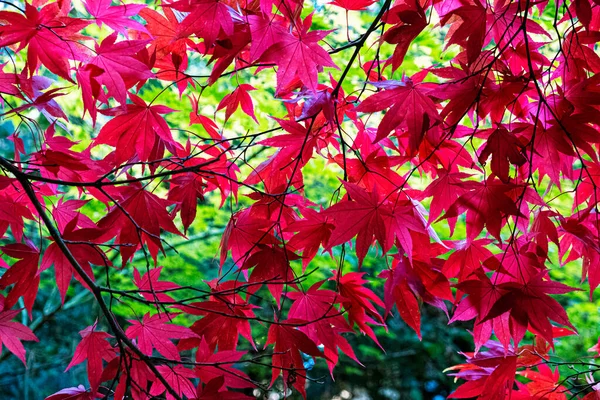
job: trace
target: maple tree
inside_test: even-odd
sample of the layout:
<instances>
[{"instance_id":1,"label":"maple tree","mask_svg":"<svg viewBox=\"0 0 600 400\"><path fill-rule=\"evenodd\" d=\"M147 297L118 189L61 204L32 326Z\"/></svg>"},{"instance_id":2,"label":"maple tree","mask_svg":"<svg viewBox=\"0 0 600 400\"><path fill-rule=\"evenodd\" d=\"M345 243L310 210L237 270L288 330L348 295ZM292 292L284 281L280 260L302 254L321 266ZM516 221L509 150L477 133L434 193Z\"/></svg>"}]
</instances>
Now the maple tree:
<instances>
[{"instance_id":1,"label":"maple tree","mask_svg":"<svg viewBox=\"0 0 600 400\"><path fill-rule=\"evenodd\" d=\"M21 3L1 0L0 5L0 105L11 130L0 149L0 291L0 343L25 364L27 341L43 341L27 323L40 306L40 285L56 286L61 304L88 292L97 305L96 323L81 327L68 369L85 362L88 381L49 395L48 399L247 399L262 396L279 381L284 395L305 394L311 365L322 362L334 377L342 354L362 366L350 339L357 332L382 348L376 331L398 317L423 341L422 309L432 306L469 328L473 343L462 364L446 367L460 383L449 398L509 399L600 398L599 364L589 361L587 371L564 376L552 352L557 339L578 333L560 300L575 290L586 290L592 299L600 283L599 162L600 142L600 3L596 0L380 0L337 0L323 6L297 0L164 0L146 4L100 0L35 0ZM184 246L193 234L220 237L211 280L198 274L173 281L167 254L176 251L175 239ZM413 50L420 36L442 37L436 56L416 61ZM578 261L582 285L576 288L561 282L559 270ZM200 207L211 207L227 217L226 224L198 225ZM269 370L270 382L258 382L243 369L248 364ZM600 358L598 344L589 350Z\"/></svg>"}]
</instances>

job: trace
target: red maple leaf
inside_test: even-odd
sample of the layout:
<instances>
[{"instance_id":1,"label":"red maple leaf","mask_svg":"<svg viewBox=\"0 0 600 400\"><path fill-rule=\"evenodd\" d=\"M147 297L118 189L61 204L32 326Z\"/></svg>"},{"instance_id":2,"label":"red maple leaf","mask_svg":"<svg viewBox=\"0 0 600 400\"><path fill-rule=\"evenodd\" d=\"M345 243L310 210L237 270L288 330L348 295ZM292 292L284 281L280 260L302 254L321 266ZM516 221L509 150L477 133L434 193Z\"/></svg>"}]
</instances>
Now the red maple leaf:
<instances>
[{"instance_id":1,"label":"red maple leaf","mask_svg":"<svg viewBox=\"0 0 600 400\"><path fill-rule=\"evenodd\" d=\"M175 234L180 234L166 208L171 203L144 189L139 184L127 187L122 193L123 198L97 225L102 235L98 240L107 240L116 236L116 243L129 245L120 247L123 264L134 254L138 247L144 244L148 246L150 254L155 258L162 247L160 236L162 230Z\"/></svg>"},{"instance_id":2,"label":"red maple leaf","mask_svg":"<svg viewBox=\"0 0 600 400\"><path fill-rule=\"evenodd\" d=\"M307 207L303 212L305 218L299 221L293 222L286 227L285 231L290 232L298 232L287 242L287 246L294 251L302 250L302 261L304 269L316 255L321 246L326 244L330 239L332 230L336 227L322 214Z\"/></svg>"},{"instance_id":3,"label":"red maple leaf","mask_svg":"<svg viewBox=\"0 0 600 400\"><path fill-rule=\"evenodd\" d=\"M225 3L218 0L199 0L193 1L183 0L170 3L168 6L183 12L189 13L181 22L181 27L182 35L186 37L193 33L204 40L206 46L211 48L221 31L229 36L233 34L234 28L233 20L228 7Z\"/></svg>"},{"instance_id":4,"label":"red maple leaf","mask_svg":"<svg viewBox=\"0 0 600 400\"><path fill-rule=\"evenodd\" d=\"M241 106L242 110L248 115L253 118L255 122L259 123L254 114L254 107L250 96L248 92L256 89L248 84L241 84L232 92L223 97L217 107L217 111L226 108L225 117L226 122L236 109Z\"/></svg>"},{"instance_id":5,"label":"red maple leaf","mask_svg":"<svg viewBox=\"0 0 600 400\"><path fill-rule=\"evenodd\" d=\"M375 2L372 0L334 0L329 4L335 5L342 8L346 10L361 11L365 10L365 9L370 6Z\"/></svg>"},{"instance_id":6,"label":"red maple leaf","mask_svg":"<svg viewBox=\"0 0 600 400\"><path fill-rule=\"evenodd\" d=\"M340 301L347 312L349 323L358 325L359 329L366 334L376 343L381 347L372 328L366 324L377 325L385 325L384 320L377 310L375 306L386 307L381 300L373 291L364 286L368 281L362 278L366 273L350 272L338 277L337 271L334 271L334 276L329 280L334 280L338 282L339 292L342 298Z\"/></svg>"},{"instance_id":7,"label":"red maple leaf","mask_svg":"<svg viewBox=\"0 0 600 400\"><path fill-rule=\"evenodd\" d=\"M304 292L291 292L286 295L293 300L288 316L292 319L306 321L306 325L297 328L306 334L310 340L317 344L324 346L324 352L331 375L338 360L338 348L348 356L358 363L360 363L348 341L341 334L353 331L344 318L335 308L335 304L340 302L344 299L332 290L319 289L325 281L316 283Z\"/></svg>"},{"instance_id":8,"label":"red maple leaf","mask_svg":"<svg viewBox=\"0 0 600 400\"><path fill-rule=\"evenodd\" d=\"M7 309L5 302L4 297L0 297L0 344L3 344L7 349L21 360L25 366L27 365L25 357L26 351L21 341L38 341L38 339L31 329L20 323L11 320L22 312L18 309L16 310Z\"/></svg>"},{"instance_id":9,"label":"red maple leaf","mask_svg":"<svg viewBox=\"0 0 600 400\"><path fill-rule=\"evenodd\" d=\"M105 38L100 44L96 44L95 51L96 55L88 60L88 64L94 65L104 71L95 79L107 88L108 95L115 98L121 105L125 106L127 97L127 90L138 82L149 78L153 76L147 65L143 63L135 57L136 53L140 51L146 47L148 41L138 40L129 40L116 42L117 36L117 32Z\"/></svg>"},{"instance_id":10,"label":"red maple leaf","mask_svg":"<svg viewBox=\"0 0 600 400\"><path fill-rule=\"evenodd\" d=\"M127 4L116 6L111 6L112 0L86 0L84 3L86 10L96 19L96 23L101 27L103 23L115 31L127 36L128 29L134 29L142 32L146 32L146 28L138 22L130 18L139 14L141 10L145 8L146 4Z\"/></svg>"},{"instance_id":11,"label":"red maple leaf","mask_svg":"<svg viewBox=\"0 0 600 400\"><path fill-rule=\"evenodd\" d=\"M490 177L486 182L475 182L476 189L470 191L460 196L450 207L441 219L454 218L466 211L467 234L469 241L479 235L485 226L491 235L499 239L503 216L511 215L524 217L517 208L514 201L505 194L516 187L512 184L505 184L497 181Z\"/></svg>"},{"instance_id":12,"label":"red maple leaf","mask_svg":"<svg viewBox=\"0 0 600 400\"><path fill-rule=\"evenodd\" d=\"M448 210L453 203L462 195L467 192L472 184L472 182L465 180L471 175L460 172L451 172L444 170L440 170L436 179L432 181L418 198L423 198L432 197L429 209L429 217L430 221L436 220L441 214L443 210Z\"/></svg>"},{"instance_id":13,"label":"red maple leaf","mask_svg":"<svg viewBox=\"0 0 600 400\"><path fill-rule=\"evenodd\" d=\"M355 110L359 112L371 113L389 108L378 127L375 142L380 141L385 138L396 128L403 128L407 130L410 136L409 143L409 151L413 152L417 150L426 132L441 121L434 103L421 88L409 78L403 81L389 81L372 83L375 87L387 90L376 93L365 99Z\"/></svg>"},{"instance_id":14,"label":"red maple leaf","mask_svg":"<svg viewBox=\"0 0 600 400\"><path fill-rule=\"evenodd\" d=\"M186 41L185 36L182 32L182 28L172 9L168 7L163 7L162 9L164 16L151 9L147 8L142 9L139 14L147 21L146 27L152 36L152 41L150 51L156 52L157 59L161 59L166 56L171 55L182 60L186 53Z\"/></svg>"},{"instance_id":15,"label":"red maple leaf","mask_svg":"<svg viewBox=\"0 0 600 400\"><path fill-rule=\"evenodd\" d=\"M253 252L257 250L257 244L263 242L268 243L272 235L268 230L273 227L273 223L263 218L258 218L251 213L251 209L248 208L233 215L226 228L221 240L221 245L220 262L222 266L226 259L228 250L231 250L232 261L238 265L242 265L251 254Z\"/></svg>"},{"instance_id":16,"label":"red maple leaf","mask_svg":"<svg viewBox=\"0 0 600 400\"><path fill-rule=\"evenodd\" d=\"M128 327L125 333L129 339L136 339L137 345L141 352L150 356L155 348L160 354L169 359L174 360L180 360L180 356L175 345L170 339L183 339L196 337L196 334L188 328L173 324L168 323L173 315L157 314L153 316L149 314L145 314L141 322L134 320L128 321L133 325Z\"/></svg>"},{"instance_id":17,"label":"red maple leaf","mask_svg":"<svg viewBox=\"0 0 600 400\"><path fill-rule=\"evenodd\" d=\"M284 387L287 388L291 386L295 388L306 398L305 382L306 382L304 365L301 352L313 357L324 357L324 355L313 341L301 331L290 326L288 324L301 323L305 322L301 320L288 320L281 323L275 323L270 326L265 346L274 344L272 360L273 367L271 385L272 385L280 374L283 375L283 379Z\"/></svg>"},{"instance_id":18,"label":"red maple leaf","mask_svg":"<svg viewBox=\"0 0 600 400\"><path fill-rule=\"evenodd\" d=\"M165 365L160 365L156 367L158 371L164 378L171 388L173 388L181 398L186 398L191 399L195 398L196 388L190 379L196 377L193 371L180 365L171 366ZM149 392L150 396L155 398L166 391L165 396L167 400L175 400L175 398L166 388L162 382L156 379L153 382Z\"/></svg>"},{"instance_id":19,"label":"red maple leaf","mask_svg":"<svg viewBox=\"0 0 600 400\"><path fill-rule=\"evenodd\" d=\"M25 3L25 15L18 13L6 11L0 11L0 20L4 21L0 28L0 48L19 43L16 50L18 51L28 46L26 59L29 72L32 76L38 67L38 61L52 72L71 82L69 60L82 58L83 48L77 44L77 40L84 37L77 33L88 25L89 21L62 16L57 2L45 6L40 10L29 3Z\"/></svg>"},{"instance_id":20,"label":"red maple leaf","mask_svg":"<svg viewBox=\"0 0 600 400\"><path fill-rule=\"evenodd\" d=\"M259 283L264 282L275 299L278 305L280 305L282 292L284 287L283 283L288 282L294 282L295 274L289 262L300 257L286 249L273 246L259 245L256 252L246 259L242 266L242 270L247 270L252 268L249 279L249 283Z\"/></svg>"},{"instance_id":21,"label":"red maple leaf","mask_svg":"<svg viewBox=\"0 0 600 400\"><path fill-rule=\"evenodd\" d=\"M134 271L134 283L141 292L141 294L145 299L149 301L170 302L175 300L168 293L169 291L180 288L180 286L170 281L159 281L163 266L158 267L150 270L141 277L137 267Z\"/></svg>"},{"instance_id":22,"label":"red maple leaf","mask_svg":"<svg viewBox=\"0 0 600 400\"><path fill-rule=\"evenodd\" d=\"M441 25L445 25L449 22L452 23L451 35L446 43L446 47L452 44L457 44L466 49L468 62L473 63L481 53L485 40L487 28L487 9L477 0L470 4L463 5L443 16L440 22ZM454 16L459 18L452 18Z\"/></svg>"},{"instance_id":23,"label":"red maple leaf","mask_svg":"<svg viewBox=\"0 0 600 400\"><path fill-rule=\"evenodd\" d=\"M522 339L529 325L549 343L553 343L553 332L549 319L575 330L574 326L570 323L567 315L563 308L555 299L551 298L548 294L562 294L577 290L566 285L544 279L548 272L542 271L524 283L510 282L497 285L500 289L507 292L496 300L488 314L484 314L484 321L498 316L510 310L510 319L512 328L511 333L515 343L519 343Z\"/></svg>"},{"instance_id":24,"label":"red maple leaf","mask_svg":"<svg viewBox=\"0 0 600 400\"><path fill-rule=\"evenodd\" d=\"M77 386L79 387L72 387L63 389L45 398L45 400L93 400L97 398L96 396L92 395L93 394L82 385Z\"/></svg>"},{"instance_id":25,"label":"red maple leaf","mask_svg":"<svg viewBox=\"0 0 600 400\"><path fill-rule=\"evenodd\" d=\"M383 36L383 40L391 44L395 45L394 53L391 58L386 61L386 66L392 63L392 70L396 70L402 63L411 43L421 32L428 24L428 21L424 10L420 3L420 0L406 0L396 5L388 11L384 20L388 24L394 25L387 30Z\"/></svg>"},{"instance_id":26,"label":"red maple leaf","mask_svg":"<svg viewBox=\"0 0 600 400\"><path fill-rule=\"evenodd\" d=\"M111 336L105 332L100 331L96 331L96 322L94 324L79 332L82 338L81 342L77 346L73 357L65 371L68 371L70 368L87 360L87 372L92 394L96 393L99 386L102 381L101 378L103 370L103 365L102 360L109 361L113 359L115 355L115 351L113 347L107 340Z\"/></svg>"},{"instance_id":27,"label":"red maple leaf","mask_svg":"<svg viewBox=\"0 0 600 400\"><path fill-rule=\"evenodd\" d=\"M515 135L502 126L495 129L481 131L478 136L484 136L489 134L486 144L478 158L480 163L484 164L491 154L491 171L505 183L509 181L509 162L517 166L523 165L527 160L524 154L523 146Z\"/></svg>"},{"instance_id":28,"label":"red maple leaf","mask_svg":"<svg viewBox=\"0 0 600 400\"><path fill-rule=\"evenodd\" d=\"M297 76L302 83L312 91L316 93L318 84L318 69L321 67L333 67L337 68L330 56L325 50L318 45L319 41L329 34L329 31L318 30L309 32L312 22L312 13L302 21L297 23L297 28L294 35L286 35L279 38L278 42L271 46L262 58L266 62L272 62L278 65L277 74L277 91L279 92L289 84Z\"/></svg>"},{"instance_id":29,"label":"red maple leaf","mask_svg":"<svg viewBox=\"0 0 600 400\"><path fill-rule=\"evenodd\" d=\"M167 143L175 143L167 123L161 115L175 111L165 106L157 105L149 105L143 100L137 96L129 94L133 104L126 104L125 109L117 108L102 113L116 116L103 126L95 140L95 145L106 144L116 147L116 163L121 163L129 160L135 155L142 161L149 160L156 142L162 139Z\"/></svg>"},{"instance_id":30,"label":"red maple leaf","mask_svg":"<svg viewBox=\"0 0 600 400\"><path fill-rule=\"evenodd\" d=\"M389 225L386 220L391 213L387 207L381 204L382 200L376 191L370 193L355 184L343 183L351 200L344 200L323 211L324 215L333 218L335 227L325 248L326 250L350 240L356 235L356 252L360 265L375 237L383 249L389 249L387 241L388 236L387 229ZM349 214L353 215L352 219L346 218Z\"/></svg>"},{"instance_id":31,"label":"red maple leaf","mask_svg":"<svg viewBox=\"0 0 600 400\"><path fill-rule=\"evenodd\" d=\"M196 353L196 362L202 364L195 367L196 376L203 382L208 382L214 379L221 378L223 379L222 387L224 385L229 388L245 388L254 387L249 378L245 373L232 367L232 364L239 362L242 356L246 354L245 352L232 350L226 350L220 349L216 352L210 349L206 341L203 338ZM217 366L211 365L216 364Z\"/></svg>"},{"instance_id":32,"label":"red maple leaf","mask_svg":"<svg viewBox=\"0 0 600 400\"><path fill-rule=\"evenodd\" d=\"M54 267L56 284L63 304L71 281L74 273L73 267L56 242L52 242L44 252L40 268L41 272L53 265ZM94 277L91 265L110 265L108 261L100 251L87 244L66 244L72 254L89 277L93 280ZM79 233L70 231L63 237L67 240L72 237L80 238ZM87 285L82 277L77 272L74 277L87 288Z\"/></svg>"},{"instance_id":33,"label":"red maple leaf","mask_svg":"<svg viewBox=\"0 0 600 400\"><path fill-rule=\"evenodd\" d=\"M10 285L14 285L11 289L4 301L4 307L9 308L13 307L22 295L24 304L30 315L32 311L33 305L39 288L40 278L38 271L39 260L40 254L38 249L32 244L13 243L0 248L5 255L18 259L0 278L0 288L4 290Z\"/></svg>"},{"instance_id":34,"label":"red maple leaf","mask_svg":"<svg viewBox=\"0 0 600 400\"><path fill-rule=\"evenodd\" d=\"M212 352L218 347L220 351L232 351L237 348L239 336L244 337L255 348L249 319L255 318L253 309L257 307L245 301L237 294L233 299L223 299L192 303L186 306L177 306L181 310L190 314L204 316L191 326L191 330L197 334L197 338L183 339L179 344L180 349L190 349L199 346L201 342L198 337L204 339ZM232 291L242 286L242 283L229 281L221 286L225 290Z\"/></svg>"}]
</instances>

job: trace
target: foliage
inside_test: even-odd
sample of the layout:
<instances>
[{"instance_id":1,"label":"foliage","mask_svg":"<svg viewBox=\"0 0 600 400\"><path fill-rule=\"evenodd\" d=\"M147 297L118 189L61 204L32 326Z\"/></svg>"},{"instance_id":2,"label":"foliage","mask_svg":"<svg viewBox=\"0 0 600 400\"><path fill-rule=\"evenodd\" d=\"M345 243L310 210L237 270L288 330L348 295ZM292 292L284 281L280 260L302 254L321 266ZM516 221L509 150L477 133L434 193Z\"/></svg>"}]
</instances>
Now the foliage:
<instances>
[{"instance_id":1,"label":"foliage","mask_svg":"<svg viewBox=\"0 0 600 400\"><path fill-rule=\"evenodd\" d=\"M38 0L20 5L3 1L0 19L2 129L8 131L0 156L0 198L1 268L0 342L26 364L25 343L46 339L43 322L89 298L95 302L94 316L81 316L82 326L65 321L65 334L77 338L65 367L77 371L78 384L50 395L47 399L145 398L188 399L245 399L265 396L276 387L285 396L307 396L313 367L335 376L342 361L360 366L365 353L394 343L385 334L402 320L419 339L432 340L425 323L433 311L470 333L473 345L462 364L444 366L462 383L449 397L491 399L598 398L600 390L593 373L600 370L598 364L558 358L572 356L560 340L578 332L567 311L592 297L600 282L598 199L599 57L595 51L600 33L600 4L592 2L441 0L338 0L326 5L290 0L179 0L148 4L112 4L111 0L57 1ZM590 285L584 299L575 293L574 269ZM177 248L198 242L197 259ZM441 339L429 345L430 352L441 352ZM58 304L52 310L43 305L54 295ZM351 333L363 333L361 347ZM594 342L593 331L582 342ZM589 350L599 356L599 344Z\"/></svg>"}]
</instances>

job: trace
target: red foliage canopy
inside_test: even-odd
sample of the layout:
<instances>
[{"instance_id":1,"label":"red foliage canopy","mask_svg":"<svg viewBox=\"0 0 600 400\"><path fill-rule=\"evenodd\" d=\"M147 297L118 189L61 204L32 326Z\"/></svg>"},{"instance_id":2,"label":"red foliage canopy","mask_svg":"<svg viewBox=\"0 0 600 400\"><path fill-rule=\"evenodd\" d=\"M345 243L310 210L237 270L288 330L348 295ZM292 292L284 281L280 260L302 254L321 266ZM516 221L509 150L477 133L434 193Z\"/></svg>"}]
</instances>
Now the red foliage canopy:
<instances>
[{"instance_id":1,"label":"red foliage canopy","mask_svg":"<svg viewBox=\"0 0 600 400\"><path fill-rule=\"evenodd\" d=\"M600 283L599 191L600 59L595 50L600 38L600 3L596 0L550 1L510 0L337 0L327 6L342 13L370 9L370 22L339 40L338 32L314 28L318 15L300 0L163 0L150 5L91 0L76 8L70 0L34 0L21 6L3 0L0 15L0 45L5 63L0 64L0 103L15 126L0 155L0 202L1 268L0 342L25 363L24 341L39 340L30 328L15 320L20 299L31 316L43 271L51 268L63 303L77 282L94 296L101 312L98 323L81 329L81 339L68 368L86 361L89 383L60 391L47 399L148 398L163 395L168 399L247 399L244 390L267 389L237 367L247 362L265 366L286 387L306 395L306 358L321 359L334 375L340 351L360 364L346 333L361 332L380 345L373 327L385 325L395 307L400 318L421 337L421 309L426 302L450 315L450 321L472 321L474 352L452 371L463 383L451 397L493 399L567 398L558 373L544 364L555 338L577 332L555 296L576 290L553 279L552 264L580 260L591 297ZM205 201L231 213L229 223L215 234L222 235L218 278L207 283L167 281L161 259L175 236L185 236L197 217L198 202ZM399 72L410 57L414 40L430 32L444 35L445 56L410 76ZM311 199L305 185L306 172L322 161L339 180L338 189ZM122 320L110 309L116 296L123 302L144 304L154 311ZM306 284L319 256L328 251L338 265L323 280ZM192 110L183 125L180 110L161 105L161 96L172 91L191 100ZM280 101L281 114L267 120L258 104L258 99ZM374 277L360 269L369 252L382 260ZM240 343L257 351L255 335L262 328L267 339L259 355L243 351ZM271 128L244 132L242 113ZM225 92L216 104L202 94L220 84ZM592 399L599 388L592 380L585 389L570 393ZM129 266L134 259L146 259L145 272ZM81 102L81 115L75 114L66 97ZM110 277L120 272L122 287L111 285ZM558 204L558 198L572 201L567 208ZM81 133L82 121L95 129ZM81 211L92 204L94 213ZM375 286L384 287L381 299Z\"/></svg>"}]
</instances>

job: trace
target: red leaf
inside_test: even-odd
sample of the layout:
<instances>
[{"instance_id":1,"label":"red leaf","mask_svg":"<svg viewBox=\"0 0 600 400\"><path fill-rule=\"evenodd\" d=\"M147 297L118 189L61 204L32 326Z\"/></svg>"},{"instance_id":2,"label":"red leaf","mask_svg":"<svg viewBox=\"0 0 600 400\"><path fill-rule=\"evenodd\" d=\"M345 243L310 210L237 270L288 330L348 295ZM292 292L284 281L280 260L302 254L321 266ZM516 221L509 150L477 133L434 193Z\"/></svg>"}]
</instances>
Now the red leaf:
<instances>
[{"instance_id":1,"label":"red leaf","mask_svg":"<svg viewBox=\"0 0 600 400\"><path fill-rule=\"evenodd\" d=\"M116 147L116 163L120 164L131 159L135 154L142 162L150 159L151 153L156 142L161 139L167 143L174 144L175 142L171 134L169 126L160 114L174 112L170 108L158 105L149 106L140 98L134 95L129 94L134 104L127 104L124 112L119 109L113 109L117 114L114 118L104 125L94 142L95 145L106 144Z\"/></svg>"},{"instance_id":2,"label":"red leaf","mask_svg":"<svg viewBox=\"0 0 600 400\"><path fill-rule=\"evenodd\" d=\"M223 97L223 98L217 107L217 111L226 108L225 119L226 122L236 109L241 106L242 110L251 117L258 123L258 121L254 114L254 107L250 96L248 92L256 89L248 84L241 84L231 93Z\"/></svg>"},{"instance_id":3,"label":"red leaf","mask_svg":"<svg viewBox=\"0 0 600 400\"><path fill-rule=\"evenodd\" d=\"M2 306L0 313L0 343L4 345L7 349L21 360L26 367L27 365L25 357L26 352L21 341L38 341L38 339L31 329L21 323L12 321L12 319L21 313L21 310L14 310L6 309L6 305L4 302L4 298L1 298Z\"/></svg>"},{"instance_id":4,"label":"red leaf","mask_svg":"<svg viewBox=\"0 0 600 400\"><path fill-rule=\"evenodd\" d=\"M313 92L317 92L318 78L318 69L322 67L336 67L329 54L322 48L317 43L328 35L329 31L309 31L312 21L312 15L308 15L302 23L297 25L297 30L293 36L291 35L280 36L278 42L269 48L269 49L263 56L263 60L267 62L273 62L278 65L277 74L277 92L279 92L291 82L297 76L304 85Z\"/></svg>"},{"instance_id":5,"label":"red leaf","mask_svg":"<svg viewBox=\"0 0 600 400\"><path fill-rule=\"evenodd\" d=\"M84 3L86 10L96 19L96 23L101 27L103 23L107 25L115 31L127 36L128 29L134 29L142 32L146 32L146 28L136 21L129 18L139 14L141 10L145 8L146 4L128 4L116 6L111 6L111 0L86 0Z\"/></svg>"},{"instance_id":6,"label":"red leaf","mask_svg":"<svg viewBox=\"0 0 600 400\"><path fill-rule=\"evenodd\" d=\"M168 323L169 322L168 315L158 314L152 316L145 314L141 322L134 320L129 321L132 325L125 332L130 339L136 339L138 347L142 353L151 356L154 348L161 354L168 359L175 360L180 360L180 356L175 345L172 343L171 339L183 339L196 337L196 334L188 328Z\"/></svg>"},{"instance_id":7,"label":"red leaf","mask_svg":"<svg viewBox=\"0 0 600 400\"><path fill-rule=\"evenodd\" d=\"M505 183L509 181L509 162L517 166L523 165L528 160L523 153L523 147L516 136L503 127L500 127L494 130L488 130L480 132L481 135L493 131L488 138L485 146L479 156L479 162L484 164L490 155L492 156L491 165L492 172L498 176Z\"/></svg>"},{"instance_id":8,"label":"red leaf","mask_svg":"<svg viewBox=\"0 0 600 400\"><path fill-rule=\"evenodd\" d=\"M101 378L103 369L102 360L109 361L115 356L115 351L111 344L106 340L112 336L104 332L96 331L96 322L95 324L79 332L82 338L81 342L77 346L74 355L65 372L74 366L87 360L87 365L88 377L91 389L91 395L95 394L101 382Z\"/></svg>"},{"instance_id":9,"label":"red leaf","mask_svg":"<svg viewBox=\"0 0 600 400\"><path fill-rule=\"evenodd\" d=\"M270 326L268 333L267 341L265 345L274 344L272 363L273 364L271 386L280 374L283 376L283 383L285 388L294 387L306 398L305 382L306 382L304 365L300 352L315 357L324 357L324 355L318 348L314 342L302 332L290 326L275 323ZM304 321L291 320L281 321L286 324L302 323Z\"/></svg>"},{"instance_id":10,"label":"red leaf","mask_svg":"<svg viewBox=\"0 0 600 400\"><path fill-rule=\"evenodd\" d=\"M409 152L413 153L419 146L426 132L441 121L433 101L418 86L414 84L410 78L405 81L391 81L372 83L376 87L386 89L367 98L355 110L359 112L371 113L389 108L378 127L375 141L378 142L387 137L394 129L403 128L407 130L410 136L409 143Z\"/></svg>"},{"instance_id":11,"label":"red leaf","mask_svg":"<svg viewBox=\"0 0 600 400\"><path fill-rule=\"evenodd\" d=\"M96 56L90 59L88 63L94 65L104 71L96 79L98 82L106 87L108 91L108 95L114 97L122 106L126 106L127 90L138 82L149 78L153 76L147 65L135 58L135 54L145 48L147 41L136 40L116 42L117 36L116 32L103 40L95 49Z\"/></svg>"}]
</instances>

